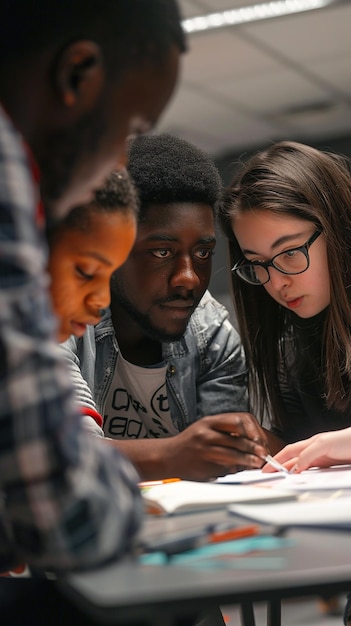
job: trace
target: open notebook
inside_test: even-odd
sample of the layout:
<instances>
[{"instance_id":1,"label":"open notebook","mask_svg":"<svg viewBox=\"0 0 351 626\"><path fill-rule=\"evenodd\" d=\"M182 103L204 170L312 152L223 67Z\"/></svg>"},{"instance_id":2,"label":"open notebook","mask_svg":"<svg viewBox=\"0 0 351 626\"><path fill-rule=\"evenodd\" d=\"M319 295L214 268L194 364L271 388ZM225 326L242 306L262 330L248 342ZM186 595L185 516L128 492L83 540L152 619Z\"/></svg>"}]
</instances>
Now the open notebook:
<instances>
[{"instance_id":1,"label":"open notebook","mask_svg":"<svg viewBox=\"0 0 351 626\"><path fill-rule=\"evenodd\" d=\"M242 503L249 502L254 503L281 502L298 498L296 493L282 487L272 489L271 485L246 485L220 484L213 482L200 482L180 480L176 482L167 483L141 489L145 505L146 512L153 514L169 514L193 512L224 508L231 503Z\"/></svg>"}]
</instances>

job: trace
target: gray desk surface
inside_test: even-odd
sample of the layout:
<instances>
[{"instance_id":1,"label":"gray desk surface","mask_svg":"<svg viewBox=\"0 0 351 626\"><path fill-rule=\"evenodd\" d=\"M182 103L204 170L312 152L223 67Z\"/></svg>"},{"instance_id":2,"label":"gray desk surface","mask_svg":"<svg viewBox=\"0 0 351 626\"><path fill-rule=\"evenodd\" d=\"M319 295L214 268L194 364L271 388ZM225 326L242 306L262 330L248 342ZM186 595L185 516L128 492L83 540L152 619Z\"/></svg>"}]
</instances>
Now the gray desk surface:
<instances>
[{"instance_id":1,"label":"gray desk surface","mask_svg":"<svg viewBox=\"0 0 351 626\"><path fill-rule=\"evenodd\" d=\"M109 565L98 571L69 576L63 583L63 588L85 606L104 623L132 624L134 620L159 615L153 623L166 624L171 623L161 619L162 612L175 615L183 611L235 603L279 600L285 598L316 594L327 590L331 592L351 590L351 532L343 532L295 529L288 532L285 536L292 540L293 545L273 550L280 564L273 569L259 568L256 563L254 570L250 566L250 560L239 569L203 569L194 571L190 567L170 565L161 566L139 565L131 562ZM144 536L149 538L181 529L199 527L207 523L232 519L223 512L199 514L148 520L143 531Z\"/></svg>"}]
</instances>

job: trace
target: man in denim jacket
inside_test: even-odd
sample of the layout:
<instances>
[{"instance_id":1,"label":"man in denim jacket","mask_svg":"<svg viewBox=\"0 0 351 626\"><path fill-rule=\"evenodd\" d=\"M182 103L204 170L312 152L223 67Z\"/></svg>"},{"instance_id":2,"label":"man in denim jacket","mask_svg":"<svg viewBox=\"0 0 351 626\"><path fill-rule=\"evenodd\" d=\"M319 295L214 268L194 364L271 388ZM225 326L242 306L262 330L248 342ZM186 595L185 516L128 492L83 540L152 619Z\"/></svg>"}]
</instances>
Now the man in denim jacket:
<instances>
[{"instance_id":1,"label":"man in denim jacket","mask_svg":"<svg viewBox=\"0 0 351 626\"><path fill-rule=\"evenodd\" d=\"M140 213L136 243L126 263L115 273L111 282L111 307L94 328L90 327L81 339L71 337L63 346L69 358L79 400L85 414L99 419L96 409L103 415L103 433L134 462L144 480L176 476L196 480L206 480L245 467L260 467L267 451L264 432L247 410L246 368L239 336L229 321L228 311L207 292L211 270L211 260L215 246L215 217L222 187L219 174L208 155L184 141L168 135L140 137L131 143L128 168L140 196Z\"/></svg>"}]
</instances>

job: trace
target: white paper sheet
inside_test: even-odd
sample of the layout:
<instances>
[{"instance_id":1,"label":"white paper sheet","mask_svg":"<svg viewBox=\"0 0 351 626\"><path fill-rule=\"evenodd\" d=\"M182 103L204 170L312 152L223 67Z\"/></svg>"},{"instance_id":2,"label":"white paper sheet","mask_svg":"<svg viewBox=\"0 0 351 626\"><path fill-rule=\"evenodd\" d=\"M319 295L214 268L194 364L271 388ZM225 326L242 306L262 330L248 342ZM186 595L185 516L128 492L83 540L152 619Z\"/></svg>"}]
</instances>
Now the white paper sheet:
<instances>
[{"instance_id":1,"label":"white paper sheet","mask_svg":"<svg viewBox=\"0 0 351 626\"><path fill-rule=\"evenodd\" d=\"M217 478L214 482L228 484L247 484L257 482L265 482L284 478L285 476L278 472L266 474L262 472L259 468L258 470L252 469L254 470L246 470L238 472L234 474L229 474L222 477Z\"/></svg>"},{"instance_id":2,"label":"white paper sheet","mask_svg":"<svg viewBox=\"0 0 351 626\"><path fill-rule=\"evenodd\" d=\"M277 504L267 504L263 505L249 504L245 505L241 504L233 504L228 507L228 511L244 518L255 522L278 526L297 527L310 526L324 528L341 528L351 530L351 496L347 497L342 497L332 500L327 497L323 499L308 501L302 501L284 502Z\"/></svg>"},{"instance_id":3,"label":"white paper sheet","mask_svg":"<svg viewBox=\"0 0 351 626\"><path fill-rule=\"evenodd\" d=\"M272 473L264 473L260 470L247 470L233 474L218 478L216 482L224 483L243 484L254 482L262 482L274 480L274 484L280 489L283 485L285 489L302 491L319 490L330 490L349 489L351 495L351 465L342 465L329 468L312 468L298 474L294 474L286 475L278 472Z\"/></svg>"}]
</instances>

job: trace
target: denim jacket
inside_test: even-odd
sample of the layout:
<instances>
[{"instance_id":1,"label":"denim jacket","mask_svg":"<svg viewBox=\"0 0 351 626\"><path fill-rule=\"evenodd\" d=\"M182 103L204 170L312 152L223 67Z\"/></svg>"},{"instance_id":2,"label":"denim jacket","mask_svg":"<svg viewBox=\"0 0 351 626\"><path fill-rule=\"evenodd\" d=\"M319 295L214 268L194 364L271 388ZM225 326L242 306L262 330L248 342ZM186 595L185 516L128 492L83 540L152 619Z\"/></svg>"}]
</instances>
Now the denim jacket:
<instances>
[{"instance_id":1,"label":"denim jacket","mask_svg":"<svg viewBox=\"0 0 351 626\"><path fill-rule=\"evenodd\" d=\"M246 371L242 346L237 332L230 323L228 311L207 291L191 317L185 333L181 340L162 344L163 359L167 366L166 383L171 415L176 428L180 431L203 416L231 412L248 411ZM95 327L90 327L82 338L70 337L62 346L68 358L80 404L102 412L107 393L114 373L119 352L110 312L108 309L99 323Z\"/></svg>"}]
</instances>

